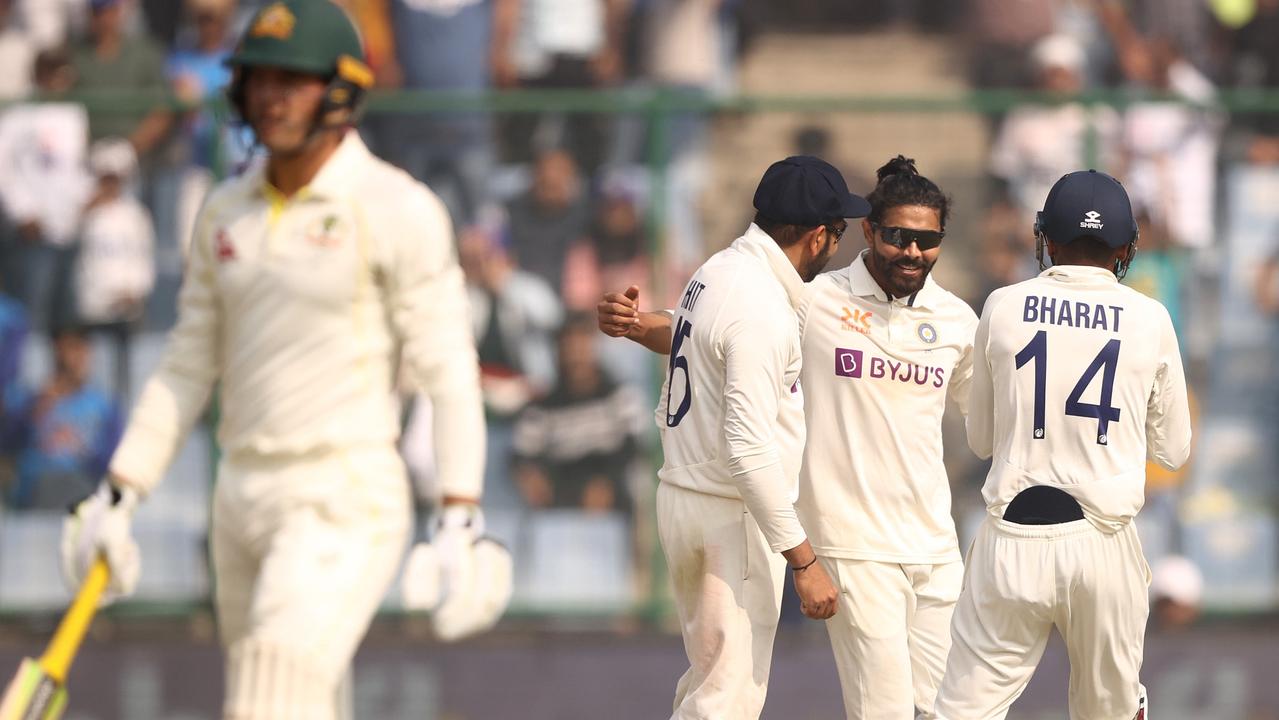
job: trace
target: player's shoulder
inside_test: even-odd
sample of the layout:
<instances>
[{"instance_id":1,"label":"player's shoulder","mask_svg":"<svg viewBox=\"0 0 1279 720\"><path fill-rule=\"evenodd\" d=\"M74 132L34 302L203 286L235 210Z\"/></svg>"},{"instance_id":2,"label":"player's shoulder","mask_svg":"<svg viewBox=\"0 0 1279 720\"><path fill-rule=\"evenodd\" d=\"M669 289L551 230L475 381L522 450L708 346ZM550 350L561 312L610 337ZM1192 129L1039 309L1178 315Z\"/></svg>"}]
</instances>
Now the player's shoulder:
<instances>
[{"instance_id":1,"label":"player's shoulder","mask_svg":"<svg viewBox=\"0 0 1279 720\"><path fill-rule=\"evenodd\" d=\"M733 301L740 303L752 301L752 295L770 296L783 291L779 283L768 268L753 257L731 245L710 256L697 271L696 275L705 283L714 282L726 288L732 287Z\"/></svg>"},{"instance_id":2,"label":"player's shoulder","mask_svg":"<svg viewBox=\"0 0 1279 720\"><path fill-rule=\"evenodd\" d=\"M1036 294L1039 278L1033 278L998 288L990 293L983 304L981 315L988 318L1007 304L1010 299L1017 298L1024 298L1029 295Z\"/></svg>"},{"instance_id":3,"label":"player's shoulder","mask_svg":"<svg viewBox=\"0 0 1279 720\"><path fill-rule=\"evenodd\" d=\"M364 175L359 195L361 201L366 204L380 206L391 211L416 213L444 211L444 205L438 196L426 185L413 177L405 170L370 153L362 169Z\"/></svg>"},{"instance_id":4,"label":"player's shoulder","mask_svg":"<svg viewBox=\"0 0 1279 720\"><path fill-rule=\"evenodd\" d=\"M1165 305L1157 299L1149 296L1131 287L1117 283L1115 291L1118 299L1117 304L1143 316L1147 322L1156 322L1167 325L1171 329L1171 316Z\"/></svg>"},{"instance_id":5,"label":"player's shoulder","mask_svg":"<svg viewBox=\"0 0 1279 720\"><path fill-rule=\"evenodd\" d=\"M966 324L976 325L978 318L977 314L967 301L934 281L929 284L931 296L928 300L938 313L942 313L954 320Z\"/></svg>"},{"instance_id":6,"label":"player's shoulder","mask_svg":"<svg viewBox=\"0 0 1279 720\"><path fill-rule=\"evenodd\" d=\"M821 294L833 292L843 292L847 290L850 284L851 265L820 273L810 284L814 294Z\"/></svg>"},{"instance_id":7,"label":"player's shoulder","mask_svg":"<svg viewBox=\"0 0 1279 720\"><path fill-rule=\"evenodd\" d=\"M723 328L745 324L752 325L760 331L787 326L794 333L796 317L784 289L768 268L756 259L731 246L711 255L695 274L692 280L702 286L696 289L697 307L701 315L716 317L716 326Z\"/></svg>"},{"instance_id":8,"label":"player's shoulder","mask_svg":"<svg viewBox=\"0 0 1279 720\"><path fill-rule=\"evenodd\" d=\"M260 160L239 172L229 176L218 182L207 194L201 209L202 217L221 217L247 208L251 200L259 194L263 181L263 169Z\"/></svg>"}]
</instances>

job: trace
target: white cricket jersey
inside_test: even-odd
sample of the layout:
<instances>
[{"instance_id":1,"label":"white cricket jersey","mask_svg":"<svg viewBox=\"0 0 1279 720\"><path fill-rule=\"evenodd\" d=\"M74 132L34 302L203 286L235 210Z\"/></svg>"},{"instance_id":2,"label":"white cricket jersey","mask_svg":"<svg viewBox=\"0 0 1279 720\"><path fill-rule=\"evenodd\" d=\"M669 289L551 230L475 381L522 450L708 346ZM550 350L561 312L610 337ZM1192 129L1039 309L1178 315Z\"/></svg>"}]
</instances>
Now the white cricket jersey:
<instances>
[{"instance_id":1,"label":"white cricket jersey","mask_svg":"<svg viewBox=\"0 0 1279 720\"><path fill-rule=\"evenodd\" d=\"M920 291L911 296L890 299L867 270L865 250L846 269L822 274L810 286L810 300L801 313L803 365L808 441L805 450L797 510L817 554L831 557L908 564L933 564L960 560L950 501L950 486L944 465L941 425L948 394L964 409L972 367L972 344L977 318L969 305L928 278Z\"/></svg>"},{"instance_id":2,"label":"white cricket jersey","mask_svg":"<svg viewBox=\"0 0 1279 720\"><path fill-rule=\"evenodd\" d=\"M775 552L796 547L806 538L793 511L804 436L803 399L798 383L801 364L796 306L804 299L804 284L792 264L770 236L752 224L744 235L706 261L689 282L674 315L672 344L667 373L655 415L665 456L660 480L694 491L743 500Z\"/></svg>"},{"instance_id":3,"label":"white cricket jersey","mask_svg":"<svg viewBox=\"0 0 1279 720\"><path fill-rule=\"evenodd\" d=\"M399 407L394 390L399 361L405 362L409 378L432 398L441 486L447 495L480 496L484 430L476 357L462 275L455 258L450 220L441 202L424 185L372 155L352 130L309 185L288 199L267 184L264 162L212 191L198 215L179 303L179 321L171 332L163 359L144 389L111 464L113 473L146 493L158 482L181 442L202 411L215 381L219 383L221 417L217 436L225 452L288 455L393 442L399 432Z\"/></svg>"},{"instance_id":4,"label":"white cricket jersey","mask_svg":"<svg viewBox=\"0 0 1279 720\"><path fill-rule=\"evenodd\" d=\"M1087 518L1100 529L1114 531L1126 525L1144 504L1145 464L1148 458L1171 470L1185 463L1190 450L1191 428L1184 375L1177 339L1168 313L1161 303L1119 284L1111 271L1095 267L1055 266L1036 278L994 291L987 300L975 339L974 373L967 426L969 444L980 457L995 457L982 493L992 516L999 517L1017 493L1032 485L1053 485L1071 494L1080 503Z\"/></svg>"}]
</instances>

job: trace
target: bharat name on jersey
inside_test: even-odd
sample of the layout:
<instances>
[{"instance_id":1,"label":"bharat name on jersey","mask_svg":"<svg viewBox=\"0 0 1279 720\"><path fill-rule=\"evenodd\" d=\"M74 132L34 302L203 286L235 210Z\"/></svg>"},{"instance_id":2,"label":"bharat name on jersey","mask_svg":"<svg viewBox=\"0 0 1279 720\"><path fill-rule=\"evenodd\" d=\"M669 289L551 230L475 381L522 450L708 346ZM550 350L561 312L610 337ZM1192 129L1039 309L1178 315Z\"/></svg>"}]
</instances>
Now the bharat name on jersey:
<instances>
[{"instance_id":1,"label":"bharat name on jersey","mask_svg":"<svg viewBox=\"0 0 1279 720\"><path fill-rule=\"evenodd\" d=\"M817 553L832 557L912 564L943 563L960 559L950 500L950 486L944 465L941 425L948 395L964 408L971 369L972 340L978 318L967 303L940 287L930 276L914 296L890 299L869 273L865 250L848 268L822 274L811 285L810 298L801 315L807 437L797 510Z\"/></svg>"},{"instance_id":2,"label":"bharat name on jersey","mask_svg":"<svg viewBox=\"0 0 1279 720\"><path fill-rule=\"evenodd\" d=\"M1036 278L995 291L988 300L977 333L968 433L970 445L981 457L995 456L983 492L990 513L998 518L1017 493L1032 485L1052 485L1067 491L1080 502L1087 518L1102 530L1114 530L1125 526L1144 504L1145 464L1148 457L1169 469L1182 465L1188 456L1191 434L1185 379L1177 340L1167 310L1158 302L1120 284L1108 269L1080 266L1052 267Z\"/></svg>"},{"instance_id":3,"label":"bharat name on jersey","mask_svg":"<svg viewBox=\"0 0 1279 720\"><path fill-rule=\"evenodd\" d=\"M729 394L776 397L776 416L756 419L760 425L753 434L768 440L773 447L760 452L777 452L794 501L804 439L803 398L799 383L801 360L794 300L761 258L776 263L788 262L770 237L753 224L744 236L706 261L690 280L674 313L671 350L655 416L665 456L659 479L687 489L730 498L741 498L730 464L733 453L726 429ZM774 355L759 362L772 361L779 367L774 386L728 387L726 351L734 335L751 334L750 345L762 347Z\"/></svg>"}]
</instances>

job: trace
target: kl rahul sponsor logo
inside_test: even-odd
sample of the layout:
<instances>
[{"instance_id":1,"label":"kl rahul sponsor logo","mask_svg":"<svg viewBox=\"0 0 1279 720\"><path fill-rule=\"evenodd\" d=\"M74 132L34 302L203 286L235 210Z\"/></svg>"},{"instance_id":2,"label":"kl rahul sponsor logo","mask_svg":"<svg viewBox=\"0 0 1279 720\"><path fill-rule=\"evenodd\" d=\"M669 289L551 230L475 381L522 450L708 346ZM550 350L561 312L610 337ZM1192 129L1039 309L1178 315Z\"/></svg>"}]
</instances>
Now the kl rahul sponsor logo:
<instances>
[{"instance_id":1,"label":"kl rahul sponsor logo","mask_svg":"<svg viewBox=\"0 0 1279 720\"><path fill-rule=\"evenodd\" d=\"M873 315L872 311L854 310L845 306L842 308L841 323L841 327L845 330L855 331L864 334L868 334L870 327L870 319Z\"/></svg>"}]
</instances>

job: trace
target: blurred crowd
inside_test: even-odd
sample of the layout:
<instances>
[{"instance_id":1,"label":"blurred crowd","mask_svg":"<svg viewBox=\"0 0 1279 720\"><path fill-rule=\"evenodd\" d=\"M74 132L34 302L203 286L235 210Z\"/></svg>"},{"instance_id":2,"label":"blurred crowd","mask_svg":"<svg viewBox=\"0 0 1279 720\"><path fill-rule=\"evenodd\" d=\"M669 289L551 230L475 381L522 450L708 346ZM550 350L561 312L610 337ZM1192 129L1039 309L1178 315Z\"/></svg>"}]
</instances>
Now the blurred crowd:
<instances>
[{"instance_id":1,"label":"blurred crowd","mask_svg":"<svg viewBox=\"0 0 1279 720\"><path fill-rule=\"evenodd\" d=\"M753 35L769 29L855 33L886 30L948 34L967 54L972 88L1029 90L1033 99L990 117L991 149L984 177L989 191L972 245L980 253L971 300L978 309L989 290L1036 273L1031 223L1054 179L1080 166L1104 169L1125 181L1140 216L1141 247L1126 282L1164 302L1181 332L1204 317L1220 271L1221 181L1232 167L1279 167L1279 112L1228 115L1213 104L1222 91L1279 90L1279 0L968 0L964 2L808 0L782 5L761 0L341 0L360 26L379 89L482 92L494 89L660 88L679 98L711 99L733 92L737 62ZM10 508L61 508L100 476L138 382L137 337L171 326L186 239L203 196L216 180L254 160L253 139L215 102L231 78L224 62L249 16L267 0L0 0L0 297L0 492ZM715 114L677 111L662 134L664 182L654 183L647 172L655 139L645 118L611 113L469 111L370 114L360 129L374 150L434 188L452 214L470 295L489 424L487 502L498 510L569 510L631 519L651 489L650 415L654 364L641 350L602 341L590 314L603 289L678 287L708 253L729 239L702 237L701 197L709 182L709 145ZM1249 295L1270 318L1279 317L1279 237L1261 249ZM1182 478L1151 475L1151 516L1170 515ZM429 476L429 453L405 448L418 477ZM408 424L410 435L430 414L419 401ZM1094 103L1089 91L1107 91L1114 102ZM48 358L46 368L22 367L30 357Z\"/></svg>"}]
</instances>

